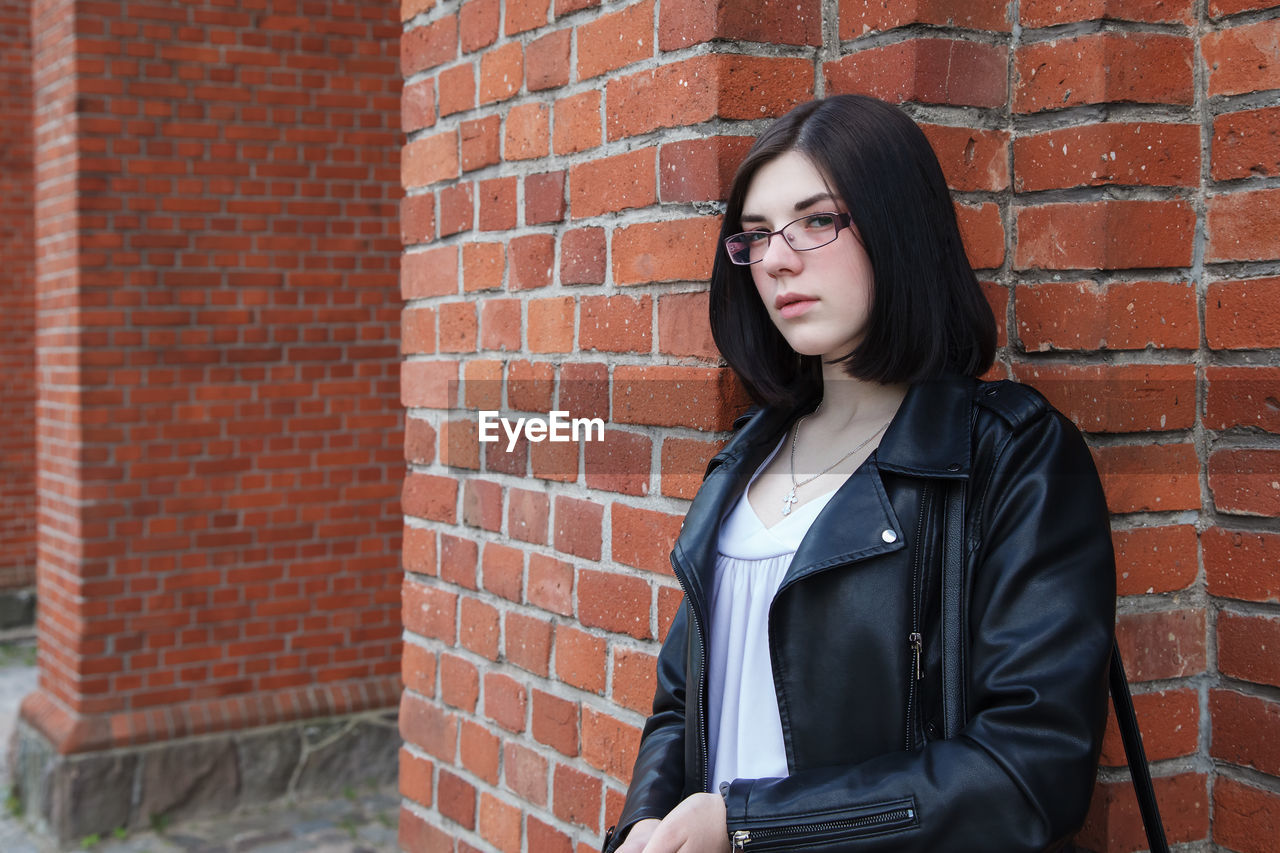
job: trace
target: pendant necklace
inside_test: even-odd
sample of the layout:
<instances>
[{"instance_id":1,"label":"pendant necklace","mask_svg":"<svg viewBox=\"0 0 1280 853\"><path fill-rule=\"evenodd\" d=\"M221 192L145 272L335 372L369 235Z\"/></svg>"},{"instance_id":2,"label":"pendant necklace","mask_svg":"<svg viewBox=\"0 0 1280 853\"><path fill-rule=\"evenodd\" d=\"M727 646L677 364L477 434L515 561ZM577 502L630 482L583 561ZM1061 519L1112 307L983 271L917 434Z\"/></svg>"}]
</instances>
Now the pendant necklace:
<instances>
[{"instance_id":1,"label":"pendant necklace","mask_svg":"<svg viewBox=\"0 0 1280 853\"><path fill-rule=\"evenodd\" d=\"M883 424L855 447L823 470L801 481L796 481L794 460L800 423L809 415L804 415L797 421L793 433L790 452L790 477L792 485L788 493L782 498L783 504L782 515L786 516L790 514L792 507L798 500L796 493L798 488L805 485L830 471L842 462L866 446L869 442L886 429L890 421L886 420Z\"/></svg>"}]
</instances>

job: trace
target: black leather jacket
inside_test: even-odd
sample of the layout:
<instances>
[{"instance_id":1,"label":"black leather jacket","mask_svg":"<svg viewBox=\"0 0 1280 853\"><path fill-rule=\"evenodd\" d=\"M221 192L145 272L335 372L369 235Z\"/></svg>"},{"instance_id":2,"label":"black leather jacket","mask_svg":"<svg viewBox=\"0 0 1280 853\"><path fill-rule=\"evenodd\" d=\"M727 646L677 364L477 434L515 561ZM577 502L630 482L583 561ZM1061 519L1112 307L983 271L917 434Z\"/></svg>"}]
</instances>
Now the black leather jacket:
<instances>
[{"instance_id":1,"label":"black leather jacket","mask_svg":"<svg viewBox=\"0 0 1280 853\"><path fill-rule=\"evenodd\" d=\"M876 451L831 499L803 540L770 608L769 648L790 776L732 781L726 793L728 832L747 850L862 851L1035 851L1063 849L1084 820L1095 776L1107 701L1106 678L1114 621L1114 562L1104 498L1090 454L1075 427L1032 389L1011 383L948 379L912 386ZM659 655L653 713L647 722L618 831L610 830L603 849L615 850L636 820L664 816L687 795L708 789L705 644L719 521L795 415L766 409L755 415L712 461L673 550L672 564L686 594ZM939 598L944 480L965 480L965 724L956 737L943 740ZM911 634L921 634L919 665Z\"/></svg>"}]
</instances>

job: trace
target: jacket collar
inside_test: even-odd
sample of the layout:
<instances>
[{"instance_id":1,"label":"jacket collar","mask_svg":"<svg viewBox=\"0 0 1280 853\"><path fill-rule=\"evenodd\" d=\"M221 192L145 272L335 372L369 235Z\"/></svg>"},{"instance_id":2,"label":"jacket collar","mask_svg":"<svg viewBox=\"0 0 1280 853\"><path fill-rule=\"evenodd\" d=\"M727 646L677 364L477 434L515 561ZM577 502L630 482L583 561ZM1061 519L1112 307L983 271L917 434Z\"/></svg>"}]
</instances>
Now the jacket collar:
<instances>
[{"instance_id":1,"label":"jacket collar","mask_svg":"<svg viewBox=\"0 0 1280 853\"><path fill-rule=\"evenodd\" d=\"M965 377L950 377L912 385L879 445L875 455L879 468L905 474L951 479L967 477L970 469L970 422L976 381Z\"/></svg>"},{"instance_id":2,"label":"jacket collar","mask_svg":"<svg viewBox=\"0 0 1280 853\"><path fill-rule=\"evenodd\" d=\"M946 377L912 385L875 451L877 464L880 468L906 474L953 479L967 476L970 468L970 421L976 381L966 377ZM731 442L712 460L712 467L729 461L755 462L750 468L751 473L778 441L782 432L800 415L805 413L805 409L785 410L765 408L749 418Z\"/></svg>"},{"instance_id":3,"label":"jacket collar","mask_svg":"<svg viewBox=\"0 0 1280 853\"><path fill-rule=\"evenodd\" d=\"M836 563L859 559L903 547L902 532L878 476L881 470L922 477L953 479L967 477L970 465L970 417L975 381L967 378L949 378L912 385L875 452L875 465L869 469L869 484L847 483L827 507L845 517L861 519L858 525L842 525L822 537L806 537L783 583ZM754 415L712 461L706 477L687 514L673 552L673 561L695 604L705 613L709 592L705 568L714 565L719 525L724 513L743 490L752 475L800 411L765 408ZM882 538L885 530L894 530L897 538L888 542Z\"/></svg>"}]
</instances>

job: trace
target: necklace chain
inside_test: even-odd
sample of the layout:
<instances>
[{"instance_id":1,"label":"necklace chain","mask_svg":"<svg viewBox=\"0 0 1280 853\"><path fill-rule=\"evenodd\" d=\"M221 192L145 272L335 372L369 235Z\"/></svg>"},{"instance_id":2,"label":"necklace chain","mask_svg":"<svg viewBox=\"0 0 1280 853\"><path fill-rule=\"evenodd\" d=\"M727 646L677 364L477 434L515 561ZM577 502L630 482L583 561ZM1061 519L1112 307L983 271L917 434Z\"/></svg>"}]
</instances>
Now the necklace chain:
<instances>
[{"instance_id":1,"label":"necklace chain","mask_svg":"<svg viewBox=\"0 0 1280 853\"><path fill-rule=\"evenodd\" d=\"M782 499L783 503L782 514L785 516L790 514L792 507L798 500L796 495L797 489L815 480L819 477L829 472L848 458L862 449L878 435L887 428L890 421L886 420L883 424L852 449L821 471L801 481L797 482L795 475L795 466L794 462L800 424L808 415L806 414L797 420L793 432L790 453L790 477L792 485L790 490Z\"/></svg>"}]
</instances>

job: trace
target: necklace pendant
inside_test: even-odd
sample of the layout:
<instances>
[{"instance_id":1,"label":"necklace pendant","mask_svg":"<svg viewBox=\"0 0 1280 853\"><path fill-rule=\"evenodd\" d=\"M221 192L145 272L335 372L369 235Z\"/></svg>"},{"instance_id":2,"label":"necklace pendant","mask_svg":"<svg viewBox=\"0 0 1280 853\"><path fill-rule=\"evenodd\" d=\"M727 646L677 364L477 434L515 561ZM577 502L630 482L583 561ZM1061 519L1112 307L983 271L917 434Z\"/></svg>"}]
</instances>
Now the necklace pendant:
<instances>
[{"instance_id":1,"label":"necklace pendant","mask_svg":"<svg viewBox=\"0 0 1280 853\"><path fill-rule=\"evenodd\" d=\"M783 501L782 516L788 516L792 509L792 505L798 501L794 487L793 486L782 500Z\"/></svg>"}]
</instances>

